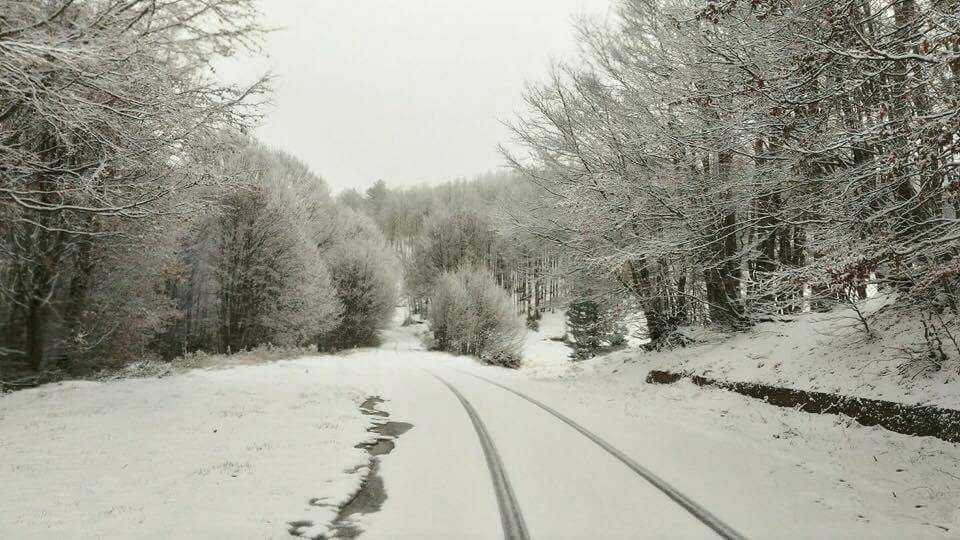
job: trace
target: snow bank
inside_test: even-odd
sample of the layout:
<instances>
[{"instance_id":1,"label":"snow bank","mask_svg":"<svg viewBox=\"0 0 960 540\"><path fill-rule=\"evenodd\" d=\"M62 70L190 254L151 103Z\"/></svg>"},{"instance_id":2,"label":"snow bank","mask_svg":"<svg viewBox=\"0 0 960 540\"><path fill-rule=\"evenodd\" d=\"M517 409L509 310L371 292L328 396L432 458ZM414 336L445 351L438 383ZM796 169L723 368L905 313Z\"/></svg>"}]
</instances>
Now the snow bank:
<instances>
[{"instance_id":1,"label":"snow bank","mask_svg":"<svg viewBox=\"0 0 960 540\"><path fill-rule=\"evenodd\" d=\"M312 521L311 533L321 533L336 516L337 506L359 487L369 456L353 446L368 437L369 420L357 409L365 394L343 383L334 364L317 357L264 365L190 372L158 379L137 379L103 382L67 382L0 396L0 538L227 538L288 538L288 522Z\"/></svg>"},{"instance_id":2,"label":"snow bank","mask_svg":"<svg viewBox=\"0 0 960 540\"><path fill-rule=\"evenodd\" d=\"M950 365L934 374L902 375L899 368L907 361L904 350L923 337L919 321L883 311L884 299L878 299L867 302L866 310L876 313L870 323L875 337L867 336L852 310L843 309L831 312L804 315L791 322L762 323L747 332L727 335L700 329L689 334L700 343L669 351L646 352L638 349L630 349L588 361L583 368L609 371L617 368L627 377L642 380L651 369L690 373L727 381L748 382L914 404L921 404L960 409L960 366Z\"/></svg>"}]
</instances>

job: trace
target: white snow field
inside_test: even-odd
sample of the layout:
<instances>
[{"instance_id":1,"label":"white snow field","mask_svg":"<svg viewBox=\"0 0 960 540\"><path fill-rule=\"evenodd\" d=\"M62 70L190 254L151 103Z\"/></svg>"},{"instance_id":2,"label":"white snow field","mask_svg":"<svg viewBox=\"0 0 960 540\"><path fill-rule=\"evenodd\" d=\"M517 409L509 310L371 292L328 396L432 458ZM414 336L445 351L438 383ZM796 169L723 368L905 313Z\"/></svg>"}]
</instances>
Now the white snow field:
<instances>
[{"instance_id":1,"label":"white snow field","mask_svg":"<svg viewBox=\"0 0 960 540\"><path fill-rule=\"evenodd\" d=\"M747 538L959 538L960 449L956 445L859 426L841 417L813 415L775 407L731 393L682 383L666 386L645 384L645 370L617 356L571 365L549 335L558 330L548 325L528 337L528 353L543 343L525 368L513 371L481 366L471 359L422 350L417 336L423 324L389 330L383 346L339 355L201 371L161 379L51 386L0 397L0 538L286 538L289 521L312 520L304 536L324 534L335 517L335 508L307 504L313 497L334 504L349 499L366 473L367 454L352 447L368 437L369 418L361 415L357 405L368 395L381 395L391 419L414 424L378 466L386 496L378 511L348 517L367 539L503 538L492 478L476 431L459 400L437 376L452 384L476 410L496 449L532 539L716 538L711 530L599 446L541 408L475 375L520 391L557 410L622 452Z\"/></svg>"},{"instance_id":2,"label":"white snow field","mask_svg":"<svg viewBox=\"0 0 960 540\"><path fill-rule=\"evenodd\" d=\"M369 420L357 409L366 394L341 377L343 366L329 360L307 359L231 369L198 370L160 379L135 379L103 383L77 382L49 385L0 397L0 538L287 538L288 521L313 520L318 535L336 515L337 506L358 487L369 456L352 446L368 437Z\"/></svg>"}]
</instances>

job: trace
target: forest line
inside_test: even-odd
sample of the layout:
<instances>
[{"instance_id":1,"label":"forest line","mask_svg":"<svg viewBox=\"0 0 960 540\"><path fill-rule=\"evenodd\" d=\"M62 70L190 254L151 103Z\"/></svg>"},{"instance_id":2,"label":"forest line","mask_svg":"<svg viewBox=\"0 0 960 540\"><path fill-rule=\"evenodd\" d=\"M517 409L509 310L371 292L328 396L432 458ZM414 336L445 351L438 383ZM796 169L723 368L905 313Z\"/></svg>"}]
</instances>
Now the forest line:
<instances>
[{"instance_id":1,"label":"forest line","mask_svg":"<svg viewBox=\"0 0 960 540\"><path fill-rule=\"evenodd\" d=\"M36 371L56 366L68 370L199 351L227 352L274 344L330 350L375 343L400 295L433 325L433 346L516 365L523 320L533 329L544 309L567 308L587 350L621 339L623 317L642 312L650 348L683 344L682 328L693 324L741 331L757 323L856 304L874 290L897 299L888 309L923 321L915 361L921 369L938 370L960 355L957 333L960 157L960 25L956 1L709 2L621 0L609 22L580 22L581 57L554 65L548 81L528 86L527 109L511 125L521 149L502 152L511 171L433 187L398 189L381 180L365 192L330 194L325 182L294 157L262 146L247 134L259 121L270 86L266 77L247 86L223 83L213 75L218 58L255 50L264 33L254 0L62 2L11 1L2 17L0 79L0 220L0 354L4 365Z\"/></svg>"},{"instance_id":2,"label":"forest line","mask_svg":"<svg viewBox=\"0 0 960 540\"><path fill-rule=\"evenodd\" d=\"M5 377L21 373L56 371L78 374L150 358L167 359L194 351L233 352L267 345L332 349L375 343L376 333L391 318L397 293L392 252L371 220L332 200L326 183L295 158L259 144L246 134L259 122L270 87L266 77L247 85L223 83L214 74L218 59L256 50L266 31L253 0L93 1L6 1L0 17L0 249L0 365Z\"/></svg>"}]
</instances>

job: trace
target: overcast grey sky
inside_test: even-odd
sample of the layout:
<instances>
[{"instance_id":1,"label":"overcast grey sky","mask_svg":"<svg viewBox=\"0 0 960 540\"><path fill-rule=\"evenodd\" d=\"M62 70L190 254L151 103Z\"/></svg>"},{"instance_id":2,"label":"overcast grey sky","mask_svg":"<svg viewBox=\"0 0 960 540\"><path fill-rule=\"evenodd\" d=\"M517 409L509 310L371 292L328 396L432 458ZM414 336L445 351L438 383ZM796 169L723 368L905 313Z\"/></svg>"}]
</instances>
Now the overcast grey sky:
<instances>
[{"instance_id":1,"label":"overcast grey sky","mask_svg":"<svg viewBox=\"0 0 960 540\"><path fill-rule=\"evenodd\" d=\"M569 58L576 49L572 20L581 15L607 16L610 0L262 0L267 25L285 28L269 36L264 48L267 57L247 60L224 69L231 76L248 76L271 69L275 75L273 104L256 135L269 145L285 149L306 162L337 191L351 187L364 189L380 178L395 186L435 183L494 170L503 164L496 145L511 138L499 121L512 119L523 107L521 95L525 81L544 80L550 60Z\"/></svg>"}]
</instances>

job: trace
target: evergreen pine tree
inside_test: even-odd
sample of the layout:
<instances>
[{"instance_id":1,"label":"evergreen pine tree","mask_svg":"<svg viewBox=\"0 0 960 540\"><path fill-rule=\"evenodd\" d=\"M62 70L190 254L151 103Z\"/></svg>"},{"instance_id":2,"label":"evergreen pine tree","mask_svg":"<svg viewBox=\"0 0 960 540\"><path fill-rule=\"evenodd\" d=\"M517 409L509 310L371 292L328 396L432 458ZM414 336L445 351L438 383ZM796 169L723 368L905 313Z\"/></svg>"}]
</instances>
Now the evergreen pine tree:
<instances>
[{"instance_id":1,"label":"evergreen pine tree","mask_svg":"<svg viewBox=\"0 0 960 540\"><path fill-rule=\"evenodd\" d=\"M567 327L574 340L572 358L577 360L581 360L593 357L600 346L600 321L598 305L594 302L589 300L579 300L570 303L566 313Z\"/></svg>"}]
</instances>

